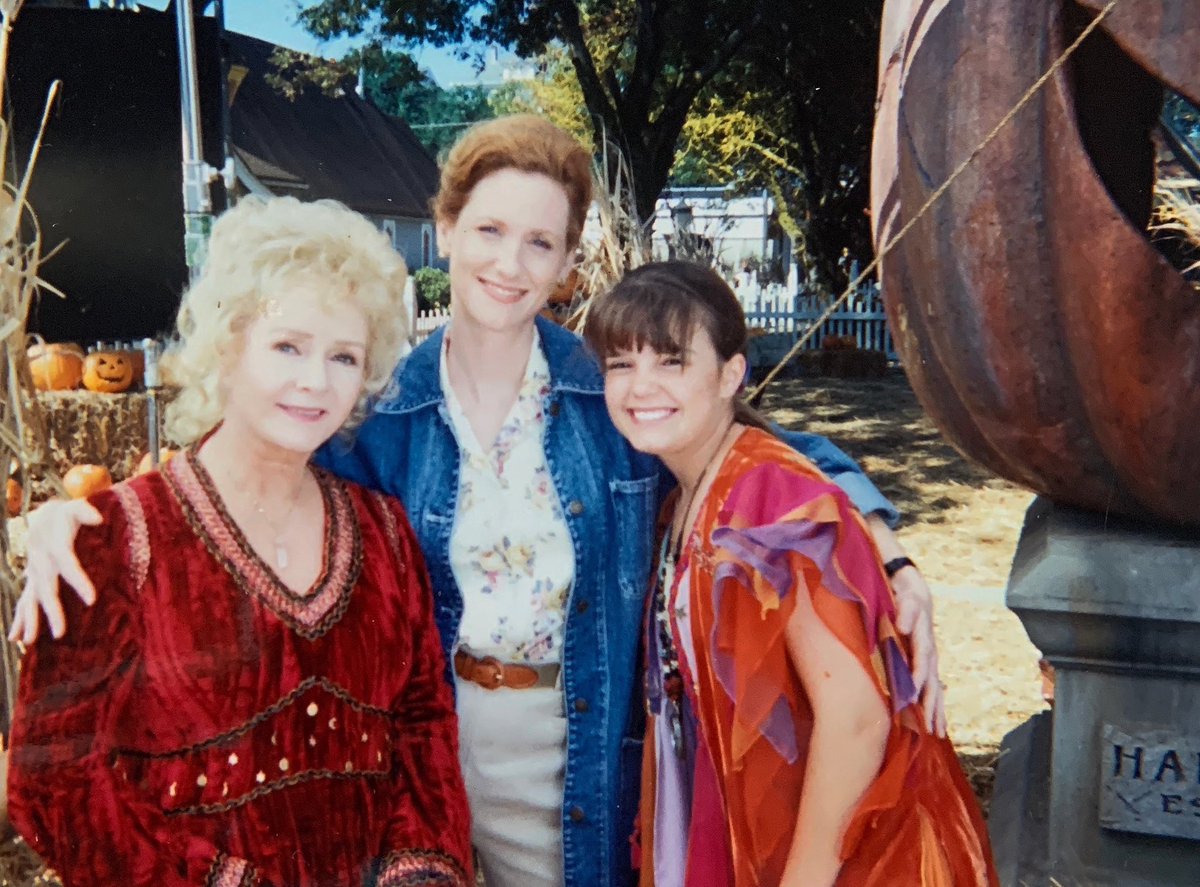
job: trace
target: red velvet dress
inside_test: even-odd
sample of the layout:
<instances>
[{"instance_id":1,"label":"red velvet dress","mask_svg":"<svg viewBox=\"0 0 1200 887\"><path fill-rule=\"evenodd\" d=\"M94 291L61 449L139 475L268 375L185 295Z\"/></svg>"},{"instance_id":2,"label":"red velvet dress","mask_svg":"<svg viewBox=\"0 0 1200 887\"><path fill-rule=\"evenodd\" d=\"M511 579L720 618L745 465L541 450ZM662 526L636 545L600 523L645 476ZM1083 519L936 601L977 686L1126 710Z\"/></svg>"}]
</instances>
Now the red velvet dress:
<instances>
[{"instance_id":1,"label":"red velvet dress","mask_svg":"<svg viewBox=\"0 0 1200 887\"><path fill-rule=\"evenodd\" d=\"M327 513L323 572L307 595L293 595L260 560L225 512L210 481L192 454L182 454L163 469L91 497L105 523L80 532L76 552L98 588L98 603L85 609L69 590L64 594L69 630L64 640L41 639L25 659L11 740L9 799L11 820L68 885L377 885L469 884L469 819L457 758L457 726L423 562L400 503L324 474L318 474Z\"/></svg>"}]
</instances>

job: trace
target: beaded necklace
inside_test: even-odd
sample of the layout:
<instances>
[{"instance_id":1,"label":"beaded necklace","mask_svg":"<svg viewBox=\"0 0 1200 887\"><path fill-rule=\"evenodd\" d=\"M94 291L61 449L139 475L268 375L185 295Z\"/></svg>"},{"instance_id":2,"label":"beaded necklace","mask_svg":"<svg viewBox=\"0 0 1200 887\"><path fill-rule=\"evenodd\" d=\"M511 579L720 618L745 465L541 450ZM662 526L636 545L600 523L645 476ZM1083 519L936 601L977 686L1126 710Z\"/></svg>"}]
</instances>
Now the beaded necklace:
<instances>
[{"instance_id":1,"label":"beaded necklace","mask_svg":"<svg viewBox=\"0 0 1200 887\"><path fill-rule=\"evenodd\" d=\"M717 447L709 458L688 498L678 530L673 519L670 530L663 541L653 598L654 617L658 634L659 666L664 691L667 701L673 748L678 757L685 758L686 752L683 736L682 709L684 688L678 653L675 645L670 619L668 598L675 583L675 570L681 556L691 511L709 470L723 449L730 430L734 427L732 422L722 436Z\"/></svg>"}]
</instances>

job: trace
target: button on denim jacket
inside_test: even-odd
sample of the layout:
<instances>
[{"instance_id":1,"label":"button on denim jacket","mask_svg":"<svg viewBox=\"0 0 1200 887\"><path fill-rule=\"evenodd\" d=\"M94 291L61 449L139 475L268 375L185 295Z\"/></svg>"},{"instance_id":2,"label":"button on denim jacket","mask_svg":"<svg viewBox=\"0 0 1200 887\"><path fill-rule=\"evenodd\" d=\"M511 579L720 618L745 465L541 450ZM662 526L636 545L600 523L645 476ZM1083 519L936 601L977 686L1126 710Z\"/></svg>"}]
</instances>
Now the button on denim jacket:
<instances>
[{"instance_id":1,"label":"button on denim jacket","mask_svg":"<svg viewBox=\"0 0 1200 887\"><path fill-rule=\"evenodd\" d=\"M637 690L637 711L631 716L644 599L651 562L652 537L665 473L657 459L635 452L616 431L606 413L601 372L578 337L539 317L536 323L551 375L544 436L546 458L574 544L576 577L568 603L563 654L564 711L568 721L565 790L562 814L566 887L616 887L632 882L630 840L640 787L642 694ZM448 417L437 368L445 329L436 332L396 369L396 389L378 403L351 441L334 439L319 452L317 462L342 477L398 497L405 506L425 556L434 594L436 620L449 663L463 612L463 601L452 574L448 550L459 488L460 451ZM881 511L891 523L896 514L845 455L821 437L789 434L785 437L846 488L860 509Z\"/></svg>"}]
</instances>

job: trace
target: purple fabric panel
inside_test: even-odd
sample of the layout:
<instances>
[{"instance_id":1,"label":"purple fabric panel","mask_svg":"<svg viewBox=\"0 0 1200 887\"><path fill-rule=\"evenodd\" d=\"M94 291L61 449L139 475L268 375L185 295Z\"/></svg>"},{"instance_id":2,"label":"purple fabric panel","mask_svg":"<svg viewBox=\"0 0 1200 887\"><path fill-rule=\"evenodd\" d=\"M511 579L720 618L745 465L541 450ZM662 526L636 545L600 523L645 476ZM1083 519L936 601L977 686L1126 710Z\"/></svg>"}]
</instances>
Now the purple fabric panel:
<instances>
[{"instance_id":1,"label":"purple fabric panel","mask_svg":"<svg viewBox=\"0 0 1200 887\"><path fill-rule=\"evenodd\" d=\"M892 709L895 714L918 701L918 696L913 675L895 638L886 638L881 651L892 695Z\"/></svg>"},{"instance_id":2,"label":"purple fabric panel","mask_svg":"<svg viewBox=\"0 0 1200 887\"><path fill-rule=\"evenodd\" d=\"M779 694L762 726L763 736L789 764L795 763L799 756L795 722L785 699ZM709 639L714 673L731 702L735 701L736 665L733 657L718 646L715 635ZM713 585L713 607L719 618L723 593L727 578L731 578L742 587L746 579L744 571L739 568L735 570L726 570L722 577L722 568L733 565L722 564L718 568Z\"/></svg>"},{"instance_id":3,"label":"purple fabric panel","mask_svg":"<svg viewBox=\"0 0 1200 887\"><path fill-rule=\"evenodd\" d=\"M754 570L760 573L782 599L790 592L793 584L792 570L786 556L792 551L812 561L821 571L823 584L835 595L850 602L861 603L861 598L848 588L836 571L831 569L838 540L835 525L803 520L783 522L740 530L722 526L712 533L713 543L749 565Z\"/></svg>"},{"instance_id":4,"label":"purple fabric panel","mask_svg":"<svg viewBox=\"0 0 1200 887\"><path fill-rule=\"evenodd\" d=\"M660 717L655 721L654 738L657 772L656 801L654 815L654 851L653 855L655 883L663 885L683 885L687 866L688 837L690 829L691 779L685 768L691 769L691 762L680 759L673 750L669 718Z\"/></svg>"}]
</instances>

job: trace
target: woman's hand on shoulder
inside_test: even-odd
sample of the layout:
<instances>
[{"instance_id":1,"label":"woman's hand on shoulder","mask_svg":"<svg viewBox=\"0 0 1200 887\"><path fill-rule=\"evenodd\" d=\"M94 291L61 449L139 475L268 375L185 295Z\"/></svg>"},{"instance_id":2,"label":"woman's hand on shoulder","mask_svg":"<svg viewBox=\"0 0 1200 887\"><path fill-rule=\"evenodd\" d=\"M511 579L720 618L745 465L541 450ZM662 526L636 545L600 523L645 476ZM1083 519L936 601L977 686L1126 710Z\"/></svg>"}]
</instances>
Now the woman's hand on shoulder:
<instances>
[{"instance_id":1,"label":"woman's hand on shoulder","mask_svg":"<svg viewBox=\"0 0 1200 887\"><path fill-rule=\"evenodd\" d=\"M40 612L44 611L52 635L56 638L62 637L66 630L66 621L59 595L59 578L69 584L84 603L90 606L96 599L95 588L75 555L74 543L81 527L98 525L103 521L100 513L87 500L52 500L44 503L28 516L27 555L24 590L16 605L8 640L31 644L37 639L40 629Z\"/></svg>"},{"instance_id":2,"label":"woman's hand on shoulder","mask_svg":"<svg viewBox=\"0 0 1200 887\"><path fill-rule=\"evenodd\" d=\"M927 730L943 738L947 731L944 691L938 671L938 654L933 622L933 606L932 595L928 585L916 566L910 564L897 571L889 580L896 599L897 607L896 628L911 639L913 655L913 679L920 694ZM866 521L881 558L886 562L906 555L895 534L877 514L870 514Z\"/></svg>"},{"instance_id":3,"label":"woman's hand on shoulder","mask_svg":"<svg viewBox=\"0 0 1200 887\"><path fill-rule=\"evenodd\" d=\"M920 693L927 729L941 738L947 731L944 690L938 670L938 655L933 626L933 608L931 591L916 566L906 566L897 572L890 580L897 603L897 629L911 638L913 653L913 680Z\"/></svg>"}]
</instances>

